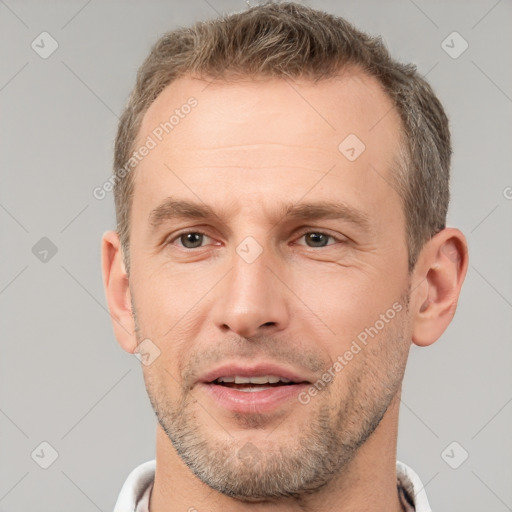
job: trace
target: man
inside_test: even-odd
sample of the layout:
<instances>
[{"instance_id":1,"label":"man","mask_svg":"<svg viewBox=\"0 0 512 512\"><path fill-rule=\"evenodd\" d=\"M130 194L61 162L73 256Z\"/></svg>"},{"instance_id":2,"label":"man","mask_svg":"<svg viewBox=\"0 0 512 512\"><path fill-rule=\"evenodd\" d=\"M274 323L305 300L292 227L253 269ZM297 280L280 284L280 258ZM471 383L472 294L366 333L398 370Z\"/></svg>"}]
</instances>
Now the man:
<instances>
[{"instance_id":1,"label":"man","mask_svg":"<svg viewBox=\"0 0 512 512\"><path fill-rule=\"evenodd\" d=\"M411 342L423 347L436 342L452 320L468 264L466 239L458 229L445 227L449 196L450 137L445 112L427 83L410 67L393 61L380 41L360 32L343 20L298 4L263 4L227 17L170 32L159 40L138 72L136 85L121 119L115 147L114 189L118 227L102 236L102 263L105 288L116 338L123 349L140 357L147 391L158 420L155 461L146 462L131 473L118 498L114 512L235 511L430 511L420 478L409 466L395 459L401 387Z\"/></svg>"}]
</instances>

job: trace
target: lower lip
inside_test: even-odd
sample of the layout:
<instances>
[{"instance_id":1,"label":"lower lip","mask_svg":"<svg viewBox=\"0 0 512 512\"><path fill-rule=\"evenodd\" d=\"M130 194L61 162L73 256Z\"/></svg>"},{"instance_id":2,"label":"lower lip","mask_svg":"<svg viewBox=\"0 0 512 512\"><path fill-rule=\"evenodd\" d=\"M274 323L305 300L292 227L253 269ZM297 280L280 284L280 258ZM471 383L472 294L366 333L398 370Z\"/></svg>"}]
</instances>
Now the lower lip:
<instances>
[{"instance_id":1,"label":"lower lip","mask_svg":"<svg viewBox=\"0 0 512 512\"><path fill-rule=\"evenodd\" d=\"M201 383L200 385L215 401L219 406L230 411L240 413L256 413L269 412L288 401L294 400L298 402L298 394L309 385L305 383L279 386L269 388L259 391L242 391L225 386L209 383Z\"/></svg>"}]
</instances>

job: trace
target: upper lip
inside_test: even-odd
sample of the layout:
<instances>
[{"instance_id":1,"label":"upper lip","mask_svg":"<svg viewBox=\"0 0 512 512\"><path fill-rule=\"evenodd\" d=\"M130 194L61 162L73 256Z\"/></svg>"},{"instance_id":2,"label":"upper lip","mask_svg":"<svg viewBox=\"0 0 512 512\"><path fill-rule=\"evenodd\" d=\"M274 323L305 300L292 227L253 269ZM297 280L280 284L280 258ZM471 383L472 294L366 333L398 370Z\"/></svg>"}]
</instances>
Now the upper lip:
<instances>
[{"instance_id":1,"label":"upper lip","mask_svg":"<svg viewBox=\"0 0 512 512\"><path fill-rule=\"evenodd\" d=\"M208 371L199 378L199 382L211 383L220 377L238 376L249 377L266 376L271 375L286 378L295 383L304 382L309 383L309 380L299 373L273 363L261 363L256 365L227 364L220 366Z\"/></svg>"}]
</instances>

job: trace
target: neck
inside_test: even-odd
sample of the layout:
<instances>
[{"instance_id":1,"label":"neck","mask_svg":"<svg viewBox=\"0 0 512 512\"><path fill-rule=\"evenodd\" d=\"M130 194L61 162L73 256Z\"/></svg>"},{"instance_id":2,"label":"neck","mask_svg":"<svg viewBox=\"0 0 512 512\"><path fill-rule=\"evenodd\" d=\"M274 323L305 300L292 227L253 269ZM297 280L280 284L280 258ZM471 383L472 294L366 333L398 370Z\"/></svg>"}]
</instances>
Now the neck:
<instances>
[{"instance_id":1,"label":"neck","mask_svg":"<svg viewBox=\"0 0 512 512\"><path fill-rule=\"evenodd\" d=\"M402 512L397 490L396 471L396 451L400 392L398 392L375 431L359 449L350 463L327 484L315 493L296 498L286 498L263 500L256 502L241 501L224 495L204 484L192 473L177 454L167 436L160 426L157 427L156 464L155 479L150 502L150 512L239 512L243 511L258 512L317 512L321 510L335 510L339 512L380 512L384 510L392 512Z\"/></svg>"}]
</instances>

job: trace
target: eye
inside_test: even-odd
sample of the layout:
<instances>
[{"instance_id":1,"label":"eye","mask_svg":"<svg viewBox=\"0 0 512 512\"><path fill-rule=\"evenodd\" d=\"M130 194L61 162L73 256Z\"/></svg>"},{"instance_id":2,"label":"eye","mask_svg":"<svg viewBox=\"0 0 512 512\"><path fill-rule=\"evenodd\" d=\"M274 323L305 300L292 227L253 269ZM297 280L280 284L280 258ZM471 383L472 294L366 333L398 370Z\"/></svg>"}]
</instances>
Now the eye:
<instances>
[{"instance_id":1,"label":"eye","mask_svg":"<svg viewBox=\"0 0 512 512\"><path fill-rule=\"evenodd\" d=\"M196 249L202 247L205 239L212 239L207 235L200 231L187 231L179 234L174 237L167 242L167 245L174 245L176 241L180 241L179 245L185 249ZM305 238L307 246L311 248L320 248L335 244L328 244L329 238L336 242L343 243L343 240L341 240L328 233L320 231L309 231L303 233L299 238Z\"/></svg>"},{"instance_id":2,"label":"eye","mask_svg":"<svg viewBox=\"0 0 512 512\"><path fill-rule=\"evenodd\" d=\"M170 245L174 244L175 241L180 241L180 245L186 249L195 249L201 247L205 237L210 238L206 234L199 231L189 231L187 232L183 232L167 242Z\"/></svg>"},{"instance_id":3,"label":"eye","mask_svg":"<svg viewBox=\"0 0 512 512\"><path fill-rule=\"evenodd\" d=\"M299 237L301 238L305 237L306 242L308 245L308 247L316 248L320 247L320 248L324 247L328 245L334 245L332 244L328 244L328 239L331 239L341 243L344 242L329 234L321 231L309 231L304 233ZM311 243L311 245L308 244Z\"/></svg>"}]
</instances>

